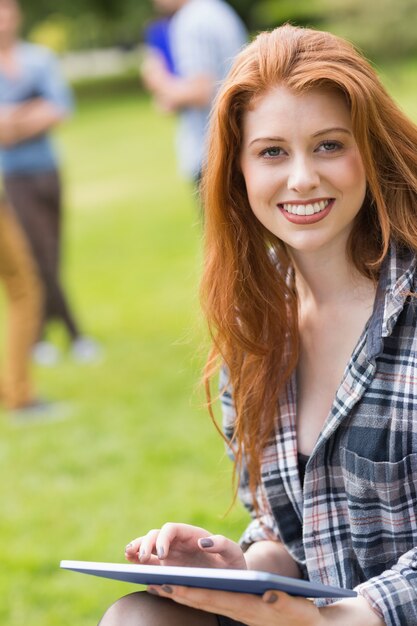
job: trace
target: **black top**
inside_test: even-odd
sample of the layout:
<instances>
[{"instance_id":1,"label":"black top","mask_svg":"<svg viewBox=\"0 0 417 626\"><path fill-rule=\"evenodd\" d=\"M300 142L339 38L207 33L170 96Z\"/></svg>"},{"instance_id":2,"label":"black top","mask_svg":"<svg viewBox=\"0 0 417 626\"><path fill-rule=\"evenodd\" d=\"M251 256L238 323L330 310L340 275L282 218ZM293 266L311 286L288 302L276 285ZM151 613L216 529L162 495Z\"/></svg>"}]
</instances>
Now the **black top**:
<instances>
[{"instance_id":1,"label":"black top","mask_svg":"<svg viewBox=\"0 0 417 626\"><path fill-rule=\"evenodd\" d=\"M309 456L301 453L298 453L298 464L300 480L302 486L303 486L306 466L309 459Z\"/></svg>"}]
</instances>

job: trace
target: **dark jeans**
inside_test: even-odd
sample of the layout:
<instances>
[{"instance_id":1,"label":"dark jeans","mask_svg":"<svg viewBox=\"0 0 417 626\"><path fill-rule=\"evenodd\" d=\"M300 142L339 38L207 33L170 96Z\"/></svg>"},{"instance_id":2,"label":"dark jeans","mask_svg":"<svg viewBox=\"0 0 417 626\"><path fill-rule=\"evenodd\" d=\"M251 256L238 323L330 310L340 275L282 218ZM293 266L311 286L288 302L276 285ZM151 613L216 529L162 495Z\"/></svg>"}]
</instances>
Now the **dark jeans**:
<instances>
[{"instance_id":1,"label":"dark jeans","mask_svg":"<svg viewBox=\"0 0 417 626\"><path fill-rule=\"evenodd\" d=\"M219 626L245 626L240 622L238 622L230 618L223 616L218 615L217 618Z\"/></svg>"},{"instance_id":2,"label":"dark jeans","mask_svg":"<svg viewBox=\"0 0 417 626\"><path fill-rule=\"evenodd\" d=\"M58 171L48 171L39 173L6 175L4 181L6 196L20 223L28 241L43 285L45 301L43 317L40 334L42 335L46 322L54 318L63 322L72 340L80 334L66 298L60 279L61 233L61 187Z\"/></svg>"}]
</instances>

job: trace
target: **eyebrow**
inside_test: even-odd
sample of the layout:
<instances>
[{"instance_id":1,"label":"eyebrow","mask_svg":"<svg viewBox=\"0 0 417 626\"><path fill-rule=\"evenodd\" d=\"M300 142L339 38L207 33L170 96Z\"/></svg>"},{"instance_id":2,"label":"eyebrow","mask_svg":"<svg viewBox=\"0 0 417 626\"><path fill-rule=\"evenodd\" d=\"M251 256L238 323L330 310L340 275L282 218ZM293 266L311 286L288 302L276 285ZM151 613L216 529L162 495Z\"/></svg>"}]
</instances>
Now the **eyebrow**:
<instances>
[{"instance_id":1,"label":"eyebrow","mask_svg":"<svg viewBox=\"0 0 417 626\"><path fill-rule=\"evenodd\" d=\"M311 136L316 137L325 135L331 132L340 132L344 133L348 135L352 135L352 133L349 129L342 127L332 127L317 131ZM256 138L249 143L249 147L250 146L258 142L284 142L287 140L283 137L276 136L272 137L266 137L260 137Z\"/></svg>"},{"instance_id":2,"label":"eyebrow","mask_svg":"<svg viewBox=\"0 0 417 626\"><path fill-rule=\"evenodd\" d=\"M319 136L331 132L342 132L349 135L352 135L352 133L349 129L342 127L331 127L318 131L312 135L314 136L313 137Z\"/></svg>"}]
</instances>

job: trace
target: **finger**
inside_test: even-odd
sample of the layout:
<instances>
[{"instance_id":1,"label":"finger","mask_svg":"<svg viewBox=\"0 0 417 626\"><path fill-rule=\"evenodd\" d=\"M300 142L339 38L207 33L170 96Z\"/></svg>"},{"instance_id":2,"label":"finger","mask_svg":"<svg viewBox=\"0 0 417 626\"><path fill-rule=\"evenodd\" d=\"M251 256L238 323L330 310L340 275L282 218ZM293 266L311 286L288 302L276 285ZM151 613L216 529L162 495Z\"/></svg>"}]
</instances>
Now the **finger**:
<instances>
[{"instance_id":1,"label":"finger","mask_svg":"<svg viewBox=\"0 0 417 626\"><path fill-rule=\"evenodd\" d=\"M161 565L161 563L157 556L153 555L151 555L146 561L147 566L148 565ZM133 564L144 564L144 562L139 560L139 557L137 553L135 556L130 557L125 555L126 560Z\"/></svg>"},{"instance_id":2,"label":"finger","mask_svg":"<svg viewBox=\"0 0 417 626\"><path fill-rule=\"evenodd\" d=\"M141 563L141 560L139 558L139 553L141 549L142 542L144 538L141 537L134 540L128 544L125 548L125 557L130 563L137 564ZM160 561L155 555L151 554L147 559L146 563L152 565L160 565Z\"/></svg>"},{"instance_id":3,"label":"finger","mask_svg":"<svg viewBox=\"0 0 417 626\"><path fill-rule=\"evenodd\" d=\"M143 538L144 537L139 537L134 539L125 546L125 558L130 561L134 562L138 562L138 554Z\"/></svg>"},{"instance_id":4,"label":"finger","mask_svg":"<svg viewBox=\"0 0 417 626\"><path fill-rule=\"evenodd\" d=\"M142 539L138 548L137 556L139 563L147 563L151 560L152 556L156 551L156 542L160 529L153 529L146 534Z\"/></svg>"},{"instance_id":5,"label":"finger","mask_svg":"<svg viewBox=\"0 0 417 626\"><path fill-rule=\"evenodd\" d=\"M269 605L272 610L283 619L287 620L292 623L309 624L316 624L320 617L320 612L314 602L307 598L292 596L284 592L274 590L270 590L263 593L262 600L265 605Z\"/></svg>"},{"instance_id":6,"label":"finger","mask_svg":"<svg viewBox=\"0 0 417 626\"><path fill-rule=\"evenodd\" d=\"M161 562L159 558L155 555L151 554L148 558L147 556L146 563L146 565L159 566L161 565ZM142 560L136 562L139 564L145 564L145 562Z\"/></svg>"},{"instance_id":7,"label":"finger","mask_svg":"<svg viewBox=\"0 0 417 626\"><path fill-rule=\"evenodd\" d=\"M156 544L156 549L158 557L162 560L167 559L172 543L176 541L186 544L195 543L195 548L197 551L197 538L203 536L210 536L209 532L203 529L186 524L166 523L161 527Z\"/></svg>"},{"instance_id":8,"label":"finger","mask_svg":"<svg viewBox=\"0 0 417 626\"><path fill-rule=\"evenodd\" d=\"M267 604L263 603L260 597L248 594L227 592L220 591L169 585L157 586L153 585L148 589L150 593L156 592L161 596L171 599L180 604L186 605L202 611L223 615L242 622L246 624L264 624L263 618L264 611L261 609L268 607L268 613L270 610ZM267 618L271 616L267 614Z\"/></svg>"},{"instance_id":9,"label":"finger","mask_svg":"<svg viewBox=\"0 0 417 626\"><path fill-rule=\"evenodd\" d=\"M236 562L238 563L239 567L244 567L244 560L241 547L235 542L221 535L209 535L211 536L200 538L198 541L199 548L205 552L220 554L227 562L232 564Z\"/></svg>"},{"instance_id":10,"label":"finger","mask_svg":"<svg viewBox=\"0 0 417 626\"><path fill-rule=\"evenodd\" d=\"M262 599L265 603L269 604L273 604L277 602L278 600L278 594L274 591L268 591L263 594Z\"/></svg>"},{"instance_id":11,"label":"finger","mask_svg":"<svg viewBox=\"0 0 417 626\"><path fill-rule=\"evenodd\" d=\"M222 615L251 626L265 626L265 624L274 624L274 626L286 626L290 624L318 624L320 620L320 613L316 606L304 598L294 598L283 592L272 590L268 591L261 597L249 594L225 592L221 591L166 585L156 587L152 585L149 591L171 599L178 603L183 604L204 611Z\"/></svg>"}]
</instances>

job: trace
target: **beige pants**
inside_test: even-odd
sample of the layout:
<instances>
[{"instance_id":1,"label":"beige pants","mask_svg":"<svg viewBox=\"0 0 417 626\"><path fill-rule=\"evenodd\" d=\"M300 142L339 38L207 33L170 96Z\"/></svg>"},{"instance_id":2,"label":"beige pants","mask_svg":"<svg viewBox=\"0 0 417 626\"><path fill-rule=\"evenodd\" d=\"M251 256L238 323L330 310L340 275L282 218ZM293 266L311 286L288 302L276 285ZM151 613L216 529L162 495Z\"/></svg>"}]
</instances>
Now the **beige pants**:
<instances>
[{"instance_id":1,"label":"beige pants","mask_svg":"<svg viewBox=\"0 0 417 626\"><path fill-rule=\"evenodd\" d=\"M34 397L31 380L30 368L31 350L38 334L41 318L43 302L43 295L40 281L27 243L24 235L14 216L9 210L4 201L0 200L0 279L5 287L7 304L4 352L4 361L1 385L1 395L5 408L12 409L22 407L33 401Z\"/></svg>"}]
</instances>

